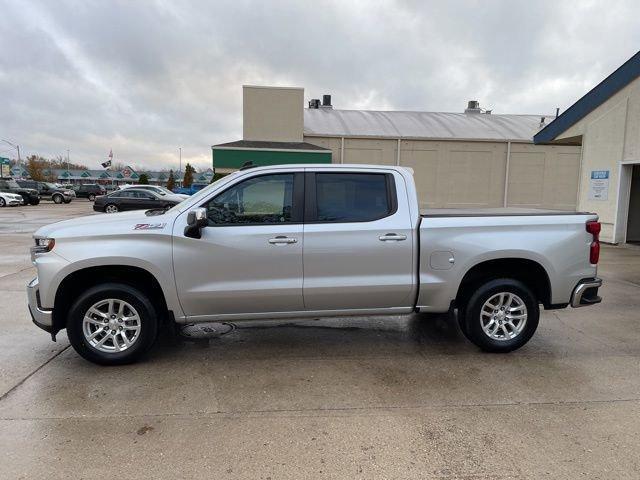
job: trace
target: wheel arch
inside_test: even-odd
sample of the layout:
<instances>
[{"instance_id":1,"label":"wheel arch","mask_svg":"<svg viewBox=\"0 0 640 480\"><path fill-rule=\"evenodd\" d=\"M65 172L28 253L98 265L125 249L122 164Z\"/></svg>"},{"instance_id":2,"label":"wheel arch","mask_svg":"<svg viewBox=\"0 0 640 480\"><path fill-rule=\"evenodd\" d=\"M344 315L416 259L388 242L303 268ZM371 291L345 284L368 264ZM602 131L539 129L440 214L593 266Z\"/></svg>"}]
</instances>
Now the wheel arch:
<instances>
[{"instance_id":1,"label":"wheel arch","mask_svg":"<svg viewBox=\"0 0 640 480\"><path fill-rule=\"evenodd\" d=\"M523 258L502 258L483 261L470 268L463 277L457 291L455 302L458 306L465 305L479 284L498 278L509 278L520 281L532 290L538 300L546 308L552 307L551 301L552 293L550 278L548 273L544 266L534 260Z\"/></svg>"},{"instance_id":2,"label":"wheel arch","mask_svg":"<svg viewBox=\"0 0 640 480\"><path fill-rule=\"evenodd\" d=\"M53 325L54 333L66 327L67 318L66 314L77 297L89 288L102 283L120 283L128 285L144 292L149 298L157 309L161 323L169 321L172 314L168 307L167 300L162 287L156 276L142 267L123 264L112 264L114 265L91 266L72 271L62 279L56 290L53 312Z\"/></svg>"}]
</instances>

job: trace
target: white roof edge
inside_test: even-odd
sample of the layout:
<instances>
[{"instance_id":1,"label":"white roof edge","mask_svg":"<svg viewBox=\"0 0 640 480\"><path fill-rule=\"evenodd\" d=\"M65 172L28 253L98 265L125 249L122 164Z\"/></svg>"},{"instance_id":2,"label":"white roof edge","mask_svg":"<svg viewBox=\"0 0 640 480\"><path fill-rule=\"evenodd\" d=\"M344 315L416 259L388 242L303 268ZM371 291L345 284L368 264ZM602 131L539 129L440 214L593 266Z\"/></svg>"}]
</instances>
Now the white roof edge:
<instances>
[{"instance_id":1,"label":"white roof edge","mask_svg":"<svg viewBox=\"0 0 640 480\"><path fill-rule=\"evenodd\" d=\"M253 85L242 85L242 88L266 89L277 90L299 90L304 91L304 87L286 86L275 86Z\"/></svg>"}]
</instances>

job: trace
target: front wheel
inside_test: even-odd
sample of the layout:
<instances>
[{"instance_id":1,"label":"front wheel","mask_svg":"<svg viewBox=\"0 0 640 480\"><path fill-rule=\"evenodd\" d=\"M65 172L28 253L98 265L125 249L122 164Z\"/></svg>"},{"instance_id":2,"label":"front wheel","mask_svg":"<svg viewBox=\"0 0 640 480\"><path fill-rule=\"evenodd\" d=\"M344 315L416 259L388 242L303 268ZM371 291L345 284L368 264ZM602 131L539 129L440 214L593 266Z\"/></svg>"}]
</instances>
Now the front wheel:
<instances>
[{"instance_id":1,"label":"front wheel","mask_svg":"<svg viewBox=\"0 0 640 480\"><path fill-rule=\"evenodd\" d=\"M35 206L36 204L37 206L40 202L40 198L32 200L26 200L25 202L25 206L28 203Z\"/></svg>"},{"instance_id":2,"label":"front wheel","mask_svg":"<svg viewBox=\"0 0 640 480\"><path fill-rule=\"evenodd\" d=\"M6 206L6 203L3 197L0 197L0 208Z\"/></svg>"},{"instance_id":3,"label":"front wheel","mask_svg":"<svg viewBox=\"0 0 640 480\"><path fill-rule=\"evenodd\" d=\"M52 199L54 203L58 204L62 204L63 203L63 199L62 195L54 195Z\"/></svg>"},{"instance_id":4,"label":"front wheel","mask_svg":"<svg viewBox=\"0 0 640 480\"><path fill-rule=\"evenodd\" d=\"M117 205L111 204L107 204L104 209L105 213L116 213L118 212L118 208Z\"/></svg>"},{"instance_id":5,"label":"front wheel","mask_svg":"<svg viewBox=\"0 0 640 480\"><path fill-rule=\"evenodd\" d=\"M103 365L120 365L134 362L150 349L156 339L158 327L157 313L152 303L144 293L126 284L107 283L92 287L82 294L70 309L66 325L69 341L78 354L89 361Z\"/></svg>"},{"instance_id":6,"label":"front wheel","mask_svg":"<svg viewBox=\"0 0 640 480\"><path fill-rule=\"evenodd\" d=\"M489 352L503 353L515 350L526 344L536 331L539 320L539 307L537 299L533 293L526 285L519 281L507 278L491 280L481 285L471 297L464 309L460 319L462 331L469 340L482 349Z\"/></svg>"},{"instance_id":7,"label":"front wheel","mask_svg":"<svg viewBox=\"0 0 640 480\"><path fill-rule=\"evenodd\" d=\"M93 194L89 194L88 196L88 200L93 202L94 201L95 201L96 196Z\"/></svg>"}]
</instances>

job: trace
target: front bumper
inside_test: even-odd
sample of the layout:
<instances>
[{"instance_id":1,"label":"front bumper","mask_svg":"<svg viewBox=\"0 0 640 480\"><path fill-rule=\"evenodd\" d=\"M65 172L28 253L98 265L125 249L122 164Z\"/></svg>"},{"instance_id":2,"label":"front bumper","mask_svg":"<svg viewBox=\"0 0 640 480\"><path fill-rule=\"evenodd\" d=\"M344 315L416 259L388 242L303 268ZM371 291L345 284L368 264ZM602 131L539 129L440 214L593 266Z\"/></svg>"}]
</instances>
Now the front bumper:
<instances>
[{"instance_id":1,"label":"front bumper","mask_svg":"<svg viewBox=\"0 0 640 480\"><path fill-rule=\"evenodd\" d=\"M586 279L580 281L574 290L571 299L571 306L575 308L580 307L588 306L600 303L603 299L598 294L598 289L602 284L602 280L599 278L595 278L591 279Z\"/></svg>"},{"instance_id":2,"label":"front bumper","mask_svg":"<svg viewBox=\"0 0 640 480\"><path fill-rule=\"evenodd\" d=\"M33 321L37 326L50 333L53 331L53 311L44 309L41 308L39 298L39 284L37 276L27 285L28 307Z\"/></svg>"}]
</instances>

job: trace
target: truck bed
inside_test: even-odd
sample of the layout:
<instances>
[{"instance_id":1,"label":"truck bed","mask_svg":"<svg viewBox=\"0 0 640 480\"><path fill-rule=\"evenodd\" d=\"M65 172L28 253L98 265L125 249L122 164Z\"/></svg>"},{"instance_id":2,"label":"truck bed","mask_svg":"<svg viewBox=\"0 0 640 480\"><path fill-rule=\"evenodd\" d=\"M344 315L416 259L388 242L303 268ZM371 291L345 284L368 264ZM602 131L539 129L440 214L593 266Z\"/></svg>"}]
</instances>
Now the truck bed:
<instances>
[{"instance_id":1,"label":"truck bed","mask_svg":"<svg viewBox=\"0 0 640 480\"><path fill-rule=\"evenodd\" d=\"M554 215L592 215L591 213L548 209L527 208L513 207L497 207L493 208L443 208L421 209L419 214L423 217L478 217L501 216L531 216Z\"/></svg>"}]
</instances>

